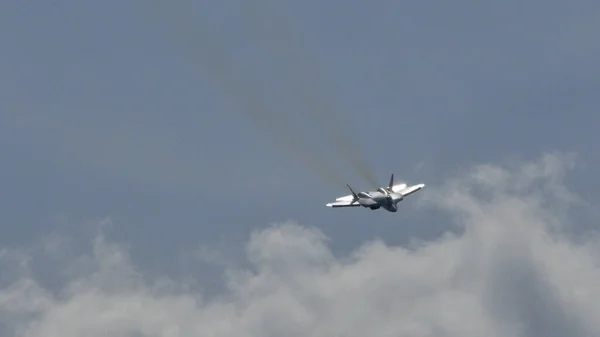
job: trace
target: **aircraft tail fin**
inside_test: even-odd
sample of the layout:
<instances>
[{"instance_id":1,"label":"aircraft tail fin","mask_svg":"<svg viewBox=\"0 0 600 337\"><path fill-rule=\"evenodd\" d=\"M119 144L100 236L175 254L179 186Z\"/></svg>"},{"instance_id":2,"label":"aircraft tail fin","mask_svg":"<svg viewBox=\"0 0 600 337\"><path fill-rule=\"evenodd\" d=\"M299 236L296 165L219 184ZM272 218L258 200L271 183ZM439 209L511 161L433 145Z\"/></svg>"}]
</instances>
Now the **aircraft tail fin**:
<instances>
[{"instance_id":1,"label":"aircraft tail fin","mask_svg":"<svg viewBox=\"0 0 600 337\"><path fill-rule=\"evenodd\" d=\"M353 201L355 201L359 199L359 197L358 196L350 186L348 183L347 186L350 190L353 196Z\"/></svg>"},{"instance_id":2,"label":"aircraft tail fin","mask_svg":"<svg viewBox=\"0 0 600 337\"><path fill-rule=\"evenodd\" d=\"M388 186L388 191L392 191L393 186L394 182L394 175L392 172L391 176Z\"/></svg>"}]
</instances>

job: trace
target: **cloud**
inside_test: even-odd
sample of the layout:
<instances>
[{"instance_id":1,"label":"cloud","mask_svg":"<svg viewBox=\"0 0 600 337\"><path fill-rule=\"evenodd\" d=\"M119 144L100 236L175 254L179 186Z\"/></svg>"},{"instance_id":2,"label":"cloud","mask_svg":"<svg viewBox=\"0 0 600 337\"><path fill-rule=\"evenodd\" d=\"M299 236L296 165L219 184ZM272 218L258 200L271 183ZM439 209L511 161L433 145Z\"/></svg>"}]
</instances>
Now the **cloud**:
<instances>
[{"instance_id":1,"label":"cloud","mask_svg":"<svg viewBox=\"0 0 600 337\"><path fill-rule=\"evenodd\" d=\"M574 161L573 157L549 153L536 162L500 166L486 165L478 166L440 187L430 186L422 193L427 203L446 212L448 222L455 222L463 229L429 242L415 240L408 246L391 246L380 240L366 242L348 256L336 256L328 246L328 239L318 228L287 222L256 230L246 244L246 266L226 264L223 271L224 292L217 294L204 294L185 280L151 279L135 266L125 247L111 241L100 232L92 241L88 254L55 254L56 270L68 270L57 289L44 285L44 276L22 271L37 255L30 250L1 249L2 280L0 291L0 325L13 336L69 337L74 336L333 336L446 336L450 337L489 336L596 336L600 334L600 280L600 238L593 232L583 241L570 241L567 209L581 202L564 184L563 179Z\"/></svg>"}]
</instances>

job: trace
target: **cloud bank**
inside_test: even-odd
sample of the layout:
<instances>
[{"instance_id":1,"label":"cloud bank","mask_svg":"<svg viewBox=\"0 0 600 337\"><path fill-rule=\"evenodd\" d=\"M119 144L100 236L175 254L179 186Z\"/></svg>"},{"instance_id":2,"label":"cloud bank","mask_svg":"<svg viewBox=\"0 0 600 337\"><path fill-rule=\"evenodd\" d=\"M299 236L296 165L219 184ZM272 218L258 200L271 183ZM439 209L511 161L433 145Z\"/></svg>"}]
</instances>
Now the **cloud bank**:
<instances>
[{"instance_id":1,"label":"cloud bank","mask_svg":"<svg viewBox=\"0 0 600 337\"><path fill-rule=\"evenodd\" d=\"M0 254L0 324L2 335L35 337L126 336L280 337L307 336L394 336L503 337L508 336L571 337L600 335L600 239L592 232L582 240L571 239L570 209L583 202L565 188L563 178L573 163L573 157L550 153L537 161L504 166L482 165L451 179L442 187L428 186L422 197L431 206L447 212L447 222L460 226L458 233L448 233L436 241L426 242L416 240L407 246L391 246L380 240L366 242L349 256L335 256L328 245L328 240L319 229L290 222L266 227L253 232L246 245L247 267L226 266L223 271L224 293L209 297L183 280L168 279L152 280L131 261L126 248L111 241L100 232L92 241L90 252L82 255L67 252L68 242L61 239L46 240L35 249L1 249ZM59 270L63 280L58 287L47 286L40 268Z\"/></svg>"}]
</instances>

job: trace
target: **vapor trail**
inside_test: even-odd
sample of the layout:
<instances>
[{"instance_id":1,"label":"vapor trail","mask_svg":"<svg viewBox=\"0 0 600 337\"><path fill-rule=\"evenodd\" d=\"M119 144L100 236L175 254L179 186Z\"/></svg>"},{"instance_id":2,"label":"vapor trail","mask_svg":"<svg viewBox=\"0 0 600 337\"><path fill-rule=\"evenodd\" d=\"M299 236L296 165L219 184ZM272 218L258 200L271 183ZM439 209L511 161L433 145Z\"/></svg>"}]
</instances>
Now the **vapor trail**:
<instances>
[{"instance_id":1,"label":"vapor trail","mask_svg":"<svg viewBox=\"0 0 600 337\"><path fill-rule=\"evenodd\" d=\"M316 172L326 182L336 187L345 186L345 182L340 176L340 172L333 167L324 157L320 156L309 148L298 138L293 138L294 130L291 126L278 122L274 112L264 100L264 94L259 90L261 82L250 82L247 78L244 82L233 70L233 64L228 61L229 56L219 42L218 38L212 38L208 31L195 29L194 21L189 12L169 1L169 6L164 2L160 14L167 14L166 18L178 29L179 37L184 39L192 61L200 61L211 74L226 89L230 91L241 106L241 111L247 113L251 118L265 126L265 130L284 145L295 155Z\"/></svg>"},{"instance_id":2,"label":"vapor trail","mask_svg":"<svg viewBox=\"0 0 600 337\"><path fill-rule=\"evenodd\" d=\"M303 44L299 36L294 34L284 17L278 17L273 10L267 11L266 5L271 9L275 7L266 3L271 1L258 0L253 2L243 1L245 8L249 13L248 17L254 18L253 25L264 37L270 37L269 41L277 42L281 45L279 50L286 54L279 59L291 61L284 69L293 73L289 78L289 84L296 86L293 92L301 95L297 97L298 102L293 105L303 107L302 116L310 115L309 119L318 127L324 128L323 133L334 146L339 154L345 159L353 170L376 189L379 185L365 157L361 155L361 149L352 136L343 126L343 119L335 114L339 110L330 98L333 94L332 90L326 90L324 78L318 75L324 72L318 67L319 63L311 54L307 52L307 48L302 48ZM259 7L260 2L263 6Z\"/></svg>"}]
</instances>

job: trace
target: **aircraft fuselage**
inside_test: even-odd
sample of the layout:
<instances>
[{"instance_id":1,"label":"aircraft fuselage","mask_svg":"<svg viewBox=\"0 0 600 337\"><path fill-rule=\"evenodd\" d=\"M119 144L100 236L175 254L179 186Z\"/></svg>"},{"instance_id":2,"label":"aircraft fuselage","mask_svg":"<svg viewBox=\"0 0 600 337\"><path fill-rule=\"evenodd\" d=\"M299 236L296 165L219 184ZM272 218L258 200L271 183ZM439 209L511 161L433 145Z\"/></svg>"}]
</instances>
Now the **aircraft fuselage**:
<instances>
[{"instance_id":1,"label":"aircraft fuselage","mask_svg":"<svg viewBox=\"0 0 600 337\"><path fill-rule=\"evenodd\" d=\"M358 201L360 204L373 210L377 209L382 208L390 212L395 212L398 210L397 203L403 199L398 197L394 198L388 194L378 190L379 191L361 192L357 193L358 198L359 197Z\"/></svg>"}]
</instances>

